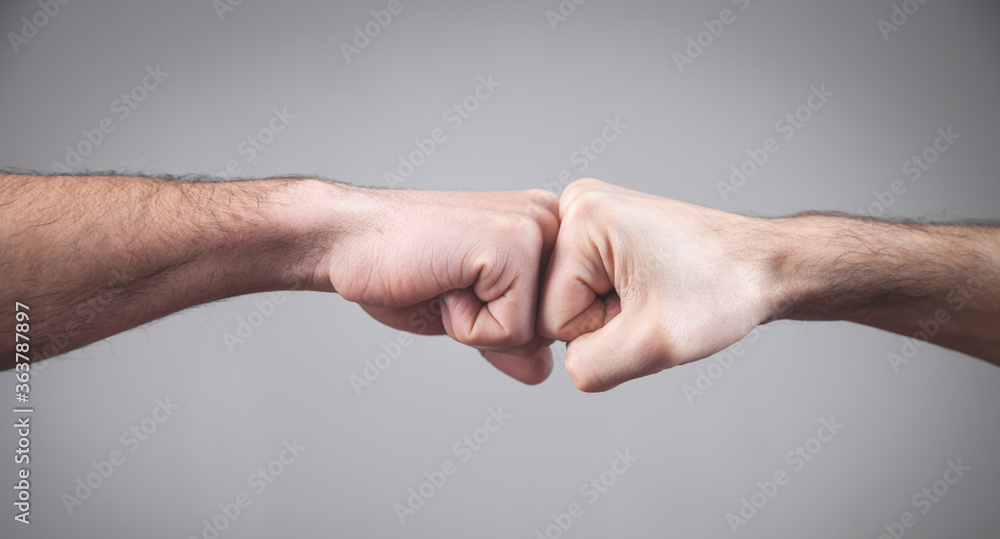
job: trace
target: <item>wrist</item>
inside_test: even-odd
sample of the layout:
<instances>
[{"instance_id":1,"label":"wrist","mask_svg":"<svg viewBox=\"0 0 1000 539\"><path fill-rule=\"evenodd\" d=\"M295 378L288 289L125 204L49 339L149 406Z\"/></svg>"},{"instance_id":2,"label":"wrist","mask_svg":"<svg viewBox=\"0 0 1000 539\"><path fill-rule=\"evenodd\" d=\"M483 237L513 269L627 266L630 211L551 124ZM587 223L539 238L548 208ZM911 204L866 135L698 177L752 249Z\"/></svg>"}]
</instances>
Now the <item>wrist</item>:
<instances>
[{"instance_id":1,"label":"wrist","mask_svg":"<svg viewBox=\"0 0 1000 539\"><path fill-rule=\"evenodd\" d=\"M767 322L785 319L794 319L800 308L798 299L803 296L803 289L809 285L802 281L798 270L803 254L799 231L795 227L803 225L794 218L764 219L765 234L761 234L759 251L764 260L763 264L766 269Z\"/></svg>"},{"instance_id":2,"label":"wrist","mask_svg":"<svg viewBox=\"0 0 1000 539\"><path fill-rule=\"evenodd\" d=\"M361 189L325 180L309 179L265 180L258 182L266 192L266 201L253 225L251 261L265 265L264 288L272 290L308 290L334 292L329 273L331 254L357 220L357 205L352 203Z\"/></svg>"},{"instance_id":3,"label":"wrist","mask_svg":"<svg viewBox=\"0 0 1000 539\"><path fill-rule=\"evenodd\" d=\"M798 255L794 225L785 218L756 218L739 216L741 222L735 228L742 231L730 248L734 252L743 252L741 266L745 281L750 284L749 293L754 300L750 303L756 310L755 317L761 324L787 318L796 310L795 299L800 295L794 273L795 264L790 258Z\"/></svg>"}]
</instances>

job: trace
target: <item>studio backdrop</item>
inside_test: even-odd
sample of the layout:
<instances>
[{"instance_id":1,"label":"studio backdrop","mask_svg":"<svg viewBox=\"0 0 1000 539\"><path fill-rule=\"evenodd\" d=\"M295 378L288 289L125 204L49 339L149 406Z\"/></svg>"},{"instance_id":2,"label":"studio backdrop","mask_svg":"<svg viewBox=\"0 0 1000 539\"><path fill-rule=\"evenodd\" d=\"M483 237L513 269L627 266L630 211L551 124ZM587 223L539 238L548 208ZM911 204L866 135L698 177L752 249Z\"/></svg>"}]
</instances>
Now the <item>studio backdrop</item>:
<instances>
[{"instance_id":1,"label":"studio backdrop","mask_svg":"<svg viewBox=\"0 0 1000 539\"><path fill-rule=\"evenodd\" d=\"M130 537L188 539L302 537L570 539L624 537L996 538L1000 533L1000 368L958 353L851 323L772 323L710 358L596 394L578 392L562 365L565 345L554 345L556 368L548 381L529 388L499 373L475 352L444 337L415 337L381 325L335 294L275 291L195 307L34 366L28 402L17 402L14 372L0 373L5 428L0 429L0 538ZM1000 59L1000 5L975 0L721 0L678 2L583 0L504 1L369 0L358 2L232 0L166 1L18 0L0 7L0 168L47 173L97 171L246 178L293 174L319 176L364 186L432 190L562 190L573 179L589 177L665 197L748 215L775 216L815 210L948 220L1000 218ZM114 297L96 297L76 311L92 322L115 308ZM30 435L23 438L12 424L30 407ZM29 488L18 488L22 468L30 470ZM27 443L30 464L14 460Z\"/></svg>"}]
</instances>

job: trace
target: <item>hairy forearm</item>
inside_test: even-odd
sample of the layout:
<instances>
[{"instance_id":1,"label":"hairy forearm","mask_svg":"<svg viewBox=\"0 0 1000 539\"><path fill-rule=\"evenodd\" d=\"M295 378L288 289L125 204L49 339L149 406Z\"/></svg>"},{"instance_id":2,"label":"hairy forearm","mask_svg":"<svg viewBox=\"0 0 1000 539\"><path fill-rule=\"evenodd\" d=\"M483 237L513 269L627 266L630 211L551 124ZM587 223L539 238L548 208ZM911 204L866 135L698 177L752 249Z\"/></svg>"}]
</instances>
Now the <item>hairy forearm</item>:
<instances>
[{"instance_id":1,"label":"hairy forearm","mask_svg":"<svg viewBox=\"0 0 1000 539\"><path fill-rule=\"evenodd\" d=\"M323 235L336 233L335 225L317 217L329 214L316 207L330 198L323 195L334 185L318 181L283 179L240 182L202 183L135 177L46 177L4 175L0 177L0 274L3 280L0 309L12 309L15 301L30 306L32 360L51 357L190 306L241 294L284 288L329 289L329 283L315 282L313 267L321 253ZM0 335L3 350L14 349L11 332ZM14 359L5 353L1 367L12 368Z\"/></svg>"},{"instance_id":2,"label":"hairy forearm","mask_svg":"<svg viewBox=\"0 0 1000 539\"><path fill-rule=\"evenodd\" d=\"M926 225L909 223L893 223L834 215L809 214L798 217L774 220L775 238L771 243L771 263L780 284L773 310L776 318L804 320L847 320L925 340L1000 364L1000 228L993 226Z\"/></svg>"}]
</instances>

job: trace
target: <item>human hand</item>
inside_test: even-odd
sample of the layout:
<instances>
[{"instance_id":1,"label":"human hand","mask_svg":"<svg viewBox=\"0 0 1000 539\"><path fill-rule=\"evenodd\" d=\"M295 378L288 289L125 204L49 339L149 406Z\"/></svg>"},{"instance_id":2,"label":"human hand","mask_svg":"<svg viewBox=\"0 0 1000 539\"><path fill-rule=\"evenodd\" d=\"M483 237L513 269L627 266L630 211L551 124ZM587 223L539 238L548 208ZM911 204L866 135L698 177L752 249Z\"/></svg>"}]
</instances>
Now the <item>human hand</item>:
<instances>
[{"instance_id":1,"label":"human hand","mask_svg":"<svg viewBox=\"0 0 1000 539\"><path fill-rule=\"evenodd\" d=\"M421 334L447 334L457 341L475 347L498 369L527 384L541 383L552 370L551 341L542 338L535 329L540 276L554 244L558 228L558 197L545 191L483 193L376 190L337 186L341 203L339 213L346 212L333 247L317 268L318 279L326 278L343 298L360 304L368 314L390 327Z\"/></svg>"},{"instance_id":2,"label":"human hand","mask_svg":"<svg viewBox=\"0 0 1000 539\"><path fill-rule=\"evenodd\" d=\"M560 230L545 278L539 310L539 329L542 336L567 341L566 367L578 388L585 391L604 391L632 379L709 356L731 345L772 316L773 281L760 238L768 233L768 222L636 192L591 179L575 181L565 189L559 204Z\"/></svg>"}]
</instances>

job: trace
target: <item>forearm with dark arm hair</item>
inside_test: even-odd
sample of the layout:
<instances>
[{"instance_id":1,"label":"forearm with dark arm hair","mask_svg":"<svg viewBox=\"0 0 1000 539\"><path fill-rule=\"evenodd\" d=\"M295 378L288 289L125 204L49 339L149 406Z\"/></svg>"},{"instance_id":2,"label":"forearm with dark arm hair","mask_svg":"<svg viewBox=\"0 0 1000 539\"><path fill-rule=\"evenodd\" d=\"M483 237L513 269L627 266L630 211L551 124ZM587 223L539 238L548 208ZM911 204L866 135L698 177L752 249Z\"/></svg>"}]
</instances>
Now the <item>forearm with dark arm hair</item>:
<instances>
[{"instance_id":1,"label":"forearm with dark arm hair","mask_svg":"<svg viewBox=\"0 0 1000 539\"><path fill-rule=\"evenodd\" d=\"M0 309L12 312L16 301L29 307L32 360L51 357L193 305L241 294L285 288L330 289L329 283L315 282L315 266L325 247L321 237L336 234L336 225L319 206L330 199L321 195L334 185L314 180L280 179L238 182L203 183L139 177L0 175ZM14 350L13 333L0 333L2 350ZM13 368L13 355L3 354L0 367Z\"/></svg>"},{"instance_id":2,"label":"forearm with dark arm hair","mask_svg":"<svg viewBox=\"0 0 1000 539\"><path fill-rule=\"evenodd\" d=\"M781 284L774 309L775 317L802 320L848 320L931 342L1000 364L1000 228L986 224L972 225L897 223L835 215L808 214L774 221L777 230L772 264Z\"/></svg>"}]
</instances>

